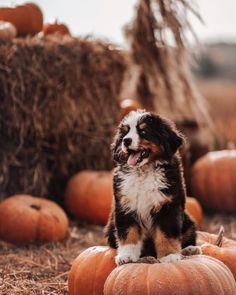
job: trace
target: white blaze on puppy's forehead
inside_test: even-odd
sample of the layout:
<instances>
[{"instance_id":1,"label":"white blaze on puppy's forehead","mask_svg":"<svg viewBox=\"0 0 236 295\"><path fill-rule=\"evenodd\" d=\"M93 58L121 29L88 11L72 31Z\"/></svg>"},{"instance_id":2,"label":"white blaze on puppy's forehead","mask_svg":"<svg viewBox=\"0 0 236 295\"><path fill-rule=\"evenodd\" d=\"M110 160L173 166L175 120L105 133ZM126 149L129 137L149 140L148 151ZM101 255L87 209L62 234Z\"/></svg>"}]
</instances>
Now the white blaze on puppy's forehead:
<instances>
[{"instance_id":1,"label":"white blaze on puppy's forehead","mask_svg":"<svg viewBox=\"0 0 236 295\"><path fill-rule=\"evenodd\" d=\"M131 138L132 140L132 144L131 142L130 148L137 149L139 144L139 136L137 132L137 128L136 128L139 121L142 117L148 114L149 113L144 110L140 110L136 111L133 111L129 113L129 115L124 118L123 123L124 124L129 126L129 131L124 138Z\"/></svg>"},{"instance_id":2,"label":"white blaze on puppy's forehead","mask_svg":"<svg viewBox=\"0 0 236 295\"><path fill-rule=\"evenodd\" d=\"M129 125L130 126L135 124L135 122L137 126L137 122L145 115L146 115L150 114L144 110L138 110L136 111L131 111L123 120L123 124Z\"/></svg>"}]
</instances>

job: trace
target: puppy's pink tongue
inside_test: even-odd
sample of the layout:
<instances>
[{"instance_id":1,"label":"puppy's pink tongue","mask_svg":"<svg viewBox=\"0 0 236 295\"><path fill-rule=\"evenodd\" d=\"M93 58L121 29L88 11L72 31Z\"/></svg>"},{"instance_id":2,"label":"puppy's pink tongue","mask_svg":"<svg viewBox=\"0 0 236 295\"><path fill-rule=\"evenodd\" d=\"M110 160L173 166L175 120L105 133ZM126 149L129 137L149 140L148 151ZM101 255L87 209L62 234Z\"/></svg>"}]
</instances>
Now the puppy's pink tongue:
<instances>
[{"instance_id":1,"label":"puppy's pink tongue","mask_svg":"<svg viewBox=\"0 0 236 295\"><path fill-rule=\"evenodd\" d=\"M130 165L135 166L137 163L141 155L141 151L137 151L139 152L132 152L129 157L127 163Z\"/></svg>"}]
</instances>

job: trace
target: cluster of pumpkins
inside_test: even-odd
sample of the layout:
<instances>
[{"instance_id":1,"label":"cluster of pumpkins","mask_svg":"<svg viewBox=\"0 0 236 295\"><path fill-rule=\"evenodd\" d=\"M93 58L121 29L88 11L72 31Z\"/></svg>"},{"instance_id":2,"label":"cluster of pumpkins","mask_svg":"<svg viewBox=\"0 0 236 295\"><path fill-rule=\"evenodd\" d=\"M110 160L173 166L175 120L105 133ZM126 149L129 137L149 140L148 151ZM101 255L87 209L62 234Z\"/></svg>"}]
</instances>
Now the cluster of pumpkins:
<instances>
[{"instance_id":1,"label":"cluster of pumpkins","mask_svg":"<svg viewBox=\"0 0 236 295\"><path fill-rule=\"evenodd\" d=\"M224 238L222 234L218 236L204 232L198 231L197 236L197 244L203 255L188 256L178 262L168 263L132 263L116 267L114 258L116 254L116 250L103 246L91 247L81 253L73 263L68 278L69 295L115 295L122 294L131 295L135 294L188 295L196 294L201 295L236 295L236 241ZM68 231L68 219L66 213L55 203L51 201L26 195L15 195L0 202L0 239L17 244L24 244L37 241L46 242L56 241L65 238ZM228 213L236 213L236 197L235 193L236 173L236 150L230 150L210 152L198 160L192 168L191 183L191 190L201 203L194 198L187 197L186 209L199 227L202 220L202 209L200 203L206 208ZM68 183L65 193L65 205L68 211L77 219L101 225L106 225L112 201L112 171L82 171L72 177ZM131 109L128 103L122 110L124 114Z\"/></svg>"},{"instance_id":2,"label":"cluster of pumpkins","mask_svg":"<svg viewBox=\"0 0 236 295\"><path fill-rule=\"evenodd\" d=\"M105 246L91 247L81 253L73 263L68 278L69 295L98 295L106 294L112 295L125 294L129 295L138 294L159 294L163 295L174 294L179 295L192 294L205 295L209 294L216 295L236 295L236 241L204 232L198 231L197 238L197 244L201 249L202 255L189 256L177 262L169 263L133 263L116 267L114 258L116 254L115 250ZM19 244L23 243L41 241L56 241L64 238L68 230L68 219L64 211L56 204L48 200L22 195L18 195L6 199L0 203L0 239ZM223 212L235 212L235 195L234 191L236 178L235 168L236 150L210 152L197 161L192 170L192 189L205 208L217 209ZM72 177L68 183L65 195L65 204L68 211L78 219L97 224L106 225L112 201L112 173L108 171L82 171ZM199 226L202 219L201 204L194 198L187 197L186 209Z\"/></svg>"},{"instance_id":3,"label":"cluster of pumpkins","mask_svg":"<svg viewBox=\"0 0 236 295\"><path fill-rule=\"evenodd\" d=\"M68 28L65 24L56 22L51 24L44 24L43 19L43 14L39 6L33 3L25 3L25 4L9 7L0 7L0 39L11 39L17 37L33 36L39 33L40 36L57 33L63 35L70 35L70 32Z\"/></svg>"},{"instance_id":4,"label":"cluster of pumpkins","mask_svg":"<svg viewBox=\"0 0 236 295\"><path fill-rule=\"evenodd\" d=\"M103 295L117 295L121 294L132 295L139 295L153 294L168 295L172 294L181 295L191 295L195 294L202 295L230 295L236 294L236 241L219 236L205 232L197 231L197 244L203 255L188 256L178 262L168 263L131 263L116 267L114 258L116 254L116 250L103 246L91 247L81 253L73 263L69 274L68 285L70 295ZM191 185L192 190L205 208L226 213L236 213L236 194L235 190L236 176L236 150L231 150L210 152L198 160L192 168ZM84 171L74 176L68 184L66 192L66 204L69 211L79 219L84 219L104 225L106 223L111 203L111 196L112 188L110 172L100 172ZM199 226L202 219L201 204L194 198L187 197L186 209ZM85 205L87 210L83 209Z\"/></svg>"}]
</instances>

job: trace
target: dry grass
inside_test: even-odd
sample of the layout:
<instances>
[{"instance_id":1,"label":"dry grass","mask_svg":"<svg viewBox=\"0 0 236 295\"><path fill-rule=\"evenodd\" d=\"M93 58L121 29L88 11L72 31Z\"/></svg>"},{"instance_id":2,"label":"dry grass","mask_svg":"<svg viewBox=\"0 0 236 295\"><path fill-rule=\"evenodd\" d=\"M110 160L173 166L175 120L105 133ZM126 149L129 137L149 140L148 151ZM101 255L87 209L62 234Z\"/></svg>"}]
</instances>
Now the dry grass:
<instances>
[{"instance_id":1,"label":"dry grass","mask_svg":"<svg viewBox=\"0 0 236 295\"><path fill-rule=\"evenodd\" d=\"M106 242L103 237L103 232L101 227L97 226L84 226L72 224L68 236L64 241L50 244L25 246L26 247L18 247L0 241L0 271L1 275L0 282L0 295L18 295L23 294L27 295L40 294L53 294L57 295L62 294L68 294L67 287L67 282L68 272L75 257L84 249L90 246L97 245L102 245Z\"/></svg>"},{"instance_id":2,"label":"dry grass","mask_svg":"<svg viewBox=\"0 0 236 295\"><path fill-rule=\"evenodd\" d=\"M209 111L213 119L215 126L215 130L218 142L217 148L227 148L236 147L236 83L219 80L210 80L206 81L198 81L199 88L202 93L205 97L208 103L209 107Z\"/></svg>"},{"instance_id":3,"label":"dry grass","mask_svg":"<svg viewBox=\"0 0 236 295\"><path fill-rule=\"evenodd\" d=\"M105 241L103 237L103 229L99 226L93 226L79 224L78 228L74 222L70 228L68 236L64 241L52 244L36 245L21 247L14 246L0 241L0 294L3 295L55 295L68 294L67 282L68 276L68 271L70 270L71 264L78 254L87 247L95 245L104 245ZM204 217L202 229L214 233L218 232L220 225L224 224L225 230L225 236L236 239L236 216L214 215Z\"/></svg>"}]
</instances>

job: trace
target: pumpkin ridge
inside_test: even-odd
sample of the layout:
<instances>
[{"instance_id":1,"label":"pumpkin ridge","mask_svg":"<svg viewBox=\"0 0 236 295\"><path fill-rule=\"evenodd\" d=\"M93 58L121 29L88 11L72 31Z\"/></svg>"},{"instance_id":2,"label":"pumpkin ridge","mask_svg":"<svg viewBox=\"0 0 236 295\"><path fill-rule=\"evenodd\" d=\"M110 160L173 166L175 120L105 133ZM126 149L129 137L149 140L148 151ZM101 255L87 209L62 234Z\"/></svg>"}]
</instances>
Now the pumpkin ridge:
<instances>
[{"instance_id":1,"label":"pumpkin ridge","mask_svg":"<svg viewBox=\"0 0 236 295\"><path fill-rule=\"evenodd\" d=\"M214 282L217 283L218 283L217 276L216 277L215 272L211 269L212 268L208 266L210 265L204 265L206 264L202 263L203 266L207 268L208 273L211 273L212 275L215 279L213 283L213 287L214 286ZM225 295L224 291L225 291L219 283L218 289L219 287L222 293L222 290ZM208 261L210 262L208 263L212 265L213 263L212 261ZM211 282L211 280L208 281ZM221 277L222 279L222 274ZM209 294L211 294L210 292ZM224 272L224 269L223 270Z\"/></svg>"}]
</instances>

